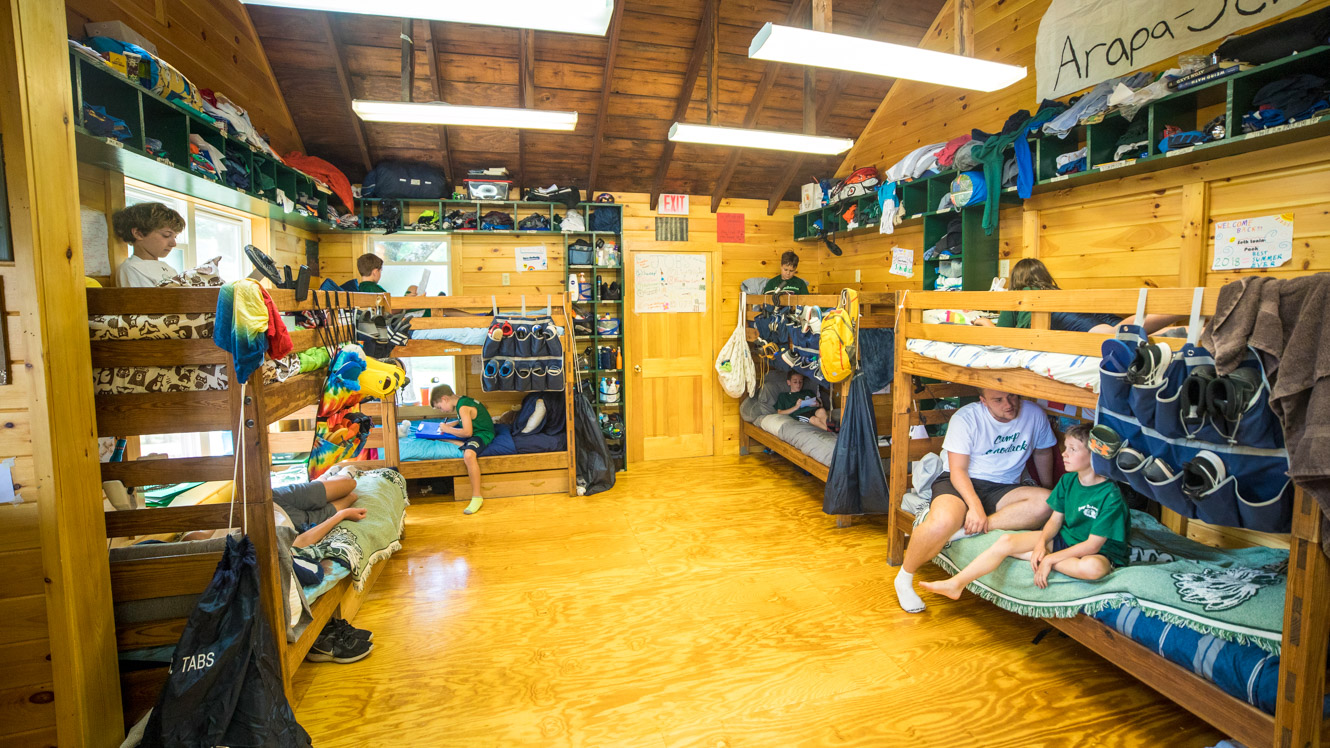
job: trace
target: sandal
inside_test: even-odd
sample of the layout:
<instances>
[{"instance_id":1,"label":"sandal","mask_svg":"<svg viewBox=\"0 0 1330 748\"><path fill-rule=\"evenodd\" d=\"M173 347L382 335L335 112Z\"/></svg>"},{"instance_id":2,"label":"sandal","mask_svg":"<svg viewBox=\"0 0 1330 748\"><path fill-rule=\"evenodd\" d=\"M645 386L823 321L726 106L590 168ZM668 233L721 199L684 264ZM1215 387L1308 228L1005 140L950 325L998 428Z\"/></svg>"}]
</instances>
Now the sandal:
<instances>
[{"instance_id":1,"label":"sandal","mask_svg":"<svg viewBox=\"0 0 1330 748\"><path fill-rule=\"evenodd\" d=\"M256 270L273 284L275 288L285 288L284 281L275 262L264 252L253 245L245 245L244 252Z\"/></svg>"}]
</instances>

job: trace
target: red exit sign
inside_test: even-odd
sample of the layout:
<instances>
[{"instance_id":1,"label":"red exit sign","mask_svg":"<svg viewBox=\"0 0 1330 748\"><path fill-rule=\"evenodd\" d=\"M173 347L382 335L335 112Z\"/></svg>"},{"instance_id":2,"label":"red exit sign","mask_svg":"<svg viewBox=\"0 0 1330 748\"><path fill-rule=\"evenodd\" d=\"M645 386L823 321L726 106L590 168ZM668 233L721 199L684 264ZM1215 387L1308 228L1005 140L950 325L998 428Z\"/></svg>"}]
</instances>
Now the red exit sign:
<instances>
[{"instance_id":1,"label":"red exit sign","mask_svg":"<svg viewBox=\"0 0 1330 748\"><path fill-rule=\"evenodd\" d=\"M688 215L689 211L689 196L684 194L660 194L657 212L660 215Z\"/></svg>"}]
</instances>

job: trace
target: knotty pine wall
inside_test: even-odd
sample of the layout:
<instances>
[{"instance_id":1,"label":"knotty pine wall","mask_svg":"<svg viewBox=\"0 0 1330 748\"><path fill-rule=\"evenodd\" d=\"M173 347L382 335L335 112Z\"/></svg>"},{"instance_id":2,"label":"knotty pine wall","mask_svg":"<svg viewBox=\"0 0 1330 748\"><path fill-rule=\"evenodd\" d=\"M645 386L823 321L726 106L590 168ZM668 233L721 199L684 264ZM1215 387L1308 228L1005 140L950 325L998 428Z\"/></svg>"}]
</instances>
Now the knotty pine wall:
<instances>
[{"instance_id":1,"label":"knotty pine wall","mask_svg":"<svg viewBox=\"0 0 1330 748\"><path fill-rule=\"evenodd\" d=\"M1238 276L1239 272L1209 272L1214 222L1243 217L1294 213L1294 256L1290 264L1263 272L1280 277L1330 269L1330 137L1084 186L1036 194L1021 205L1002 209L1000 231L1002 259L1042 258L1063 288L1123 288L1145 286L1221 285ZM898 80L842 165L841 172L871 164L883 171L914 149L977 128L994 132L1014 110L1035 108L1034 37L1049 0L979 0L974 6L976 57L1026 66L1032 75L1008 89L986 94ZM917 265L921 258L921 228L913 225L890 235L866 234L841 240L842 257L820 250L821 279L826 287L848 285L871 291L921 288L921 272L909 280L887 274L892 247L913 248ZM920 46L952 52L952 3L945 6ZM1302 14L1330 5L1330 0L1311 0L1289 15ZM1172 60L1150 67L1164 70Z\"/></svg>"}]
</instances>

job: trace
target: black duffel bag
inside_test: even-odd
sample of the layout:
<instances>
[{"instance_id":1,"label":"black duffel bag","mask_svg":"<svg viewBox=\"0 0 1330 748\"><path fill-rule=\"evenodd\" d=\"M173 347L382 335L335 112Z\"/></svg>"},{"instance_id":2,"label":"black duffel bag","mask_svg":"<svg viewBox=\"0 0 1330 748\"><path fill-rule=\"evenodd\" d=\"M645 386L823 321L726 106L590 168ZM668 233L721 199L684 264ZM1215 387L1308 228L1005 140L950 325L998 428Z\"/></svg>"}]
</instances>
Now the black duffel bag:
<instances>
[{"instance_id":1,"label":"black duffel bag","mask_svg":"<svg viewBox=\"0 0 1330 748\"><path fill-rule=\"evenodd\" d=\"M378 164L363 179L361 197L407 199L439 199L447 197L448 186L445 174L441 169L431 164L416 162L385 161Z\"/></svg>"},{"instance_id":2,"label":"black duffel bag","mask_svg":"<svg viewBox=\"0 0 1330 748\"><path fill-rule=\"evenodd\" d=\"M1215 53L1223 60L1238 60L1254 64L1264 64L1326 43L1330 38L1330 8L1324 8L1239 36L1228 38L1218 48Z\"/></svg>"},{"instance_id":3,"label":"black duffel bag","mask_svg":"<svg viewBox=\"0 0 1330 748\"><path fill-rule=\"evenodd\" d=\"M557 187L552 190L548 187L528 189L525 194L523 200L535 202L554 202L561 203L570 209L576 208L581 199L581 193L579 189L574 187Z\"/></svg>"}]
</instances>

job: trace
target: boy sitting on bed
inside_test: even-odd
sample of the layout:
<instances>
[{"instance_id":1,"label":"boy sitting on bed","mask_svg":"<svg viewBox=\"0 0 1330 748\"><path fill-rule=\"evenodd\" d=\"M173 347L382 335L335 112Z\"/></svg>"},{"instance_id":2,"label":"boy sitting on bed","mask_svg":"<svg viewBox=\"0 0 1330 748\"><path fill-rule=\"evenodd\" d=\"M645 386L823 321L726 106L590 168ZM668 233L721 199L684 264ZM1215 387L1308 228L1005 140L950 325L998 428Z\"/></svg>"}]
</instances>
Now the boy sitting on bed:
<instances>
[{"instance_id":1,"label":"boy sitting on bed","mask_svg":"<svg viewBox=\"0 0 1330 748\"><path fill-rule=\"evenodd\" d=\"M925 589L957 600L968 583L995 570L1007 556L1028 560L1034 572L1035 586L1047 588L1050 570L1083 580L1100 580L1115 568L1128 564L1129 511L1116 483L1094 473L1088 446L1090 425L1081 423L1066 432L1063 459L1068 471L1055 486L1047 500L1053 512L1042 530L1005 534L952 578L939 582L921 583Z\"/></svg>"},{"instance_id":2,"label":"boy sitting on bed","mask_svg":"<svg viewBox=\"0 0 1330 748\"><path fill-rule=\"evenodd\" d=\"M431 389L430 398L432 406L449 414L456 413L460 421L441 425L440 432L463 438L461 447L472 490L471 501L463 512L468 515L473 514L481 508L483 501L481 494L481 474L478 462L478 455L495 437L495 428L489 413L483 404L469 397L455 395L450 385L442 384Z\"/></svg>"},{"instance_id":3,"label":"boy sitting on bed","mask_svg":"<svg viewBox=\"0 0 1330 748\"><path fill-rule=\"evenodd\" d=\"M775 405L777 414L787 415L802 422L810 424L824 431L828 430L827 418L828 414L825 408L822 408L815 392L804 388L805 380L804 375L795 371L790 371L785 378L790 391L778 395Z\"/></svg>"}]
</instances>

